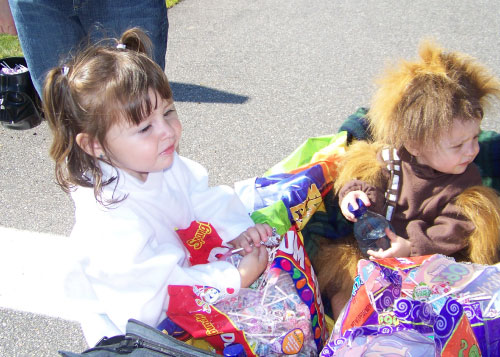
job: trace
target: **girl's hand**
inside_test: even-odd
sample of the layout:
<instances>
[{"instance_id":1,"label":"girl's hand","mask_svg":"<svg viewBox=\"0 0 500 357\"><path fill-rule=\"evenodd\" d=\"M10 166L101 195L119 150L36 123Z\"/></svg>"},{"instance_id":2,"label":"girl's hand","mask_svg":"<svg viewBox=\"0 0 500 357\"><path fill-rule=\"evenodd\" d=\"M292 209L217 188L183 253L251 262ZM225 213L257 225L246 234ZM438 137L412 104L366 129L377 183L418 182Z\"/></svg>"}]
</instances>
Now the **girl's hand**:
<instances>
[{"instance_id":1,"label":"girl's hand","mask_svg":"<svg viewBox=\"0 0 500 357\"><path fill-rule=\"evenodd\" d=\"M385 232L391 243L391 247L386 250L379 249L378 251L370 250L367 251L368 255L371 260L376 259L396 257L406 257L410 256L411 248L410 241L399 236L398 236L392 231L388 228L386 228Z\"/></svg>"},{"instance_id":2,"label":"girl's hand","mask_svg":"<svg viewBox=\"0 0 500 357\"><path fill-rule=\"evenodd\" d=\"M241 287L246 288L250 286L253 282L259 278L266 268L268 263L268 254L267 250L265 246L261 245L260 247L256 247L252 252L245 255L239 263L238 270L240 274L241 280Z\"/></svg>"},{"instance_id":3,"label":"girl's hand","mask_svg":"<svg viewBox=\"0 0 500 357\"><path fill-rule=\"evenodd\" d=\"M255 224L255 226L249 228L233 240L228 242L236 248L243 248L244 253L240 255L245 255L245 253L249 253L253 251L253 246L257 247L261 247L261 242L266 242L271 235L272 237L272 230L270 226L266 224Z\"/></svg>"},{"instance_id":4,"label":"girl's hand","mask_svg":"<svg viewBox=\"0 0 500 357\"><path fill-rule=\"evenodd\" d=\"M357 220L354 215L354 214L349 211L348 206L350 203L354 210L355 209L359 208L359 207L356 201L357 198L361 199L365 205L365 206L370 207L371 203L368 197L365 192L359 190L355 191L350 191L343 199L340 206L342 213L346 219L352 222L356 222Z\"/></svg>"}]
</instances>

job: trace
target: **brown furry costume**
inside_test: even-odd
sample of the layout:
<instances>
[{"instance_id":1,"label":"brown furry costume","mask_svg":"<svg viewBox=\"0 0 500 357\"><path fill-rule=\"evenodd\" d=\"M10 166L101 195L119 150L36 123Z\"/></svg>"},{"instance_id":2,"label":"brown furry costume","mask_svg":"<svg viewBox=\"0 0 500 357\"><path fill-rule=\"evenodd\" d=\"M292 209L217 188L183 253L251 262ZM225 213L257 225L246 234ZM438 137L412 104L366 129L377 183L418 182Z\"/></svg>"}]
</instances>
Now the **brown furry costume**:
<instances>
[{"instance_id":1,"label":"brown furry costume","mask_svg":"<svg viewBox=\"0 0 500 357\"><path fill-rule=\"evenodd\" d=\"M420 54L421 60L414 62L403 62L397 67L386 74L379 82L380 86L375 96L368 115L371 130L376 140L374 143L358 142L349 147L340 166L334 189L338 192L348 182L354 179L360 180L377 187L387 188L387 175L383 175L384 165L377 157L382 147L389 145L398 149L411 141L424 145L435 143L443 131L450 127L452 120L457 117L468 119L482 117L483 111L489 97L500 97L500 83L488 73L486 69L465 55L454 53L445 53L435 45L427 43L421 47ZM467 239L467 248L454 257L458 260L465 260L482 264L493 264L499 261L500 235L500 201L495 191L485 186L472 186L454 198L454 203L460 210L463 216L474 224L475 228ZM339 240L324 242L313 264L316 272L321 290L331 299L334 318L349 298L356 272L356 265L362 255L353 236L349 236Z\"/></svg>"}]
</instances>

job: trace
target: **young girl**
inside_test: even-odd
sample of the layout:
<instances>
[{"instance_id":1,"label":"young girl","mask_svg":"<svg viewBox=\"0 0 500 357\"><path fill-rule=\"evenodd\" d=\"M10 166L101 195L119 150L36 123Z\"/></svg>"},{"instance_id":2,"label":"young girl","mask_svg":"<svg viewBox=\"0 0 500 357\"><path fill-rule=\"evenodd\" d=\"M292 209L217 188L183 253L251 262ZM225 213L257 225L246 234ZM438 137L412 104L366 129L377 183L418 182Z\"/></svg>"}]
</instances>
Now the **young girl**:
<instances>
[{"instance_id":1,"label":"young girl","mask_svg":"<svg viewBox=\"0 0 500 357\"><path fill-rule=\"evenodd\" d=\"M169 301L167 285L201 285L214 287L222 292L238 292L240 287L248 287L267 267L267 251L262 244L273 233L268 225L253 224L240 200L229 187L209 188L206 170L195 162L179 156L176 151L181 137L181 128L167 79L161 68L150 59L150 41L140 29L131 29L124 33L117 44L91 46L62 67L52 69L46 79L44 90L45 113L54 136L50 153L54 160L57 180L63 189L71 192L75 205L76 220L71 236L76 248L80 270L69 279L68 293L86 301L87 310L81 326L91 346L101 337L124 333L127 320L133 317L154 327L164 320ZM244 249L244 256L238 268L225 261L190 266L186 250L175 230L186 228L194 221L210 222L224 241Z\"/></svg>"},{"instance_id":2,"label":"young girl","mask_svg":"<svg viewBox=\"0 0 500 357\"><path fill-rule=\"evenodd\" d=\"M488 97L500 97L500 84L485 68L468 57L457 53L445 53L432 43L422 45L419 62L403 62L383 77L368 114L375 143L361 142L353 144L347 152L335 184L341 210L346 219L355 222L356 218L348 209L349 203L354 208L358 207L356 200L361 199L368 209L384 216L390 220L395 232L385 229L391 246L385 250L368 250L369 259L395 257L418 256L438 253L478 263L491 264L498 262L499 238L499 202L495 192L481 185L480 172L473 162L479 151L478 139L484 106ZM361 255L355 240L349 237L322 248L317 264L320 285L331 300L334 317L338 314L349 297L357 262ZM339 262L333 266L325 263Z\"/></svg>"}]
</instances>

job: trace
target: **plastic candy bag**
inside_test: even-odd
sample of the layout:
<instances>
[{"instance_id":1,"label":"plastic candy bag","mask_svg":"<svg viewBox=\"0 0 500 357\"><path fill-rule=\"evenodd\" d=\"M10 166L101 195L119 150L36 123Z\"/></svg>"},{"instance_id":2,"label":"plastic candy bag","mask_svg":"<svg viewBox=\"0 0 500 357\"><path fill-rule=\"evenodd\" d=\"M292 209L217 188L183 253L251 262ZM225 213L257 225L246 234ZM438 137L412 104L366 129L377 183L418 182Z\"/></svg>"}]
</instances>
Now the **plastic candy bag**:
<instances>
[{"instance_id":1,"label":"plastic candy bag","mask_svg":"<svg viewBox=\"0 0 500 357\"><path fill-rule=\"evenodd\" d=\"M419 334L426 341L432 341L435 356L455 355L484 356L497 356L500 344L500 271L499 267L457 262L453 259L442 255L431 255L422 257L381 259L373 261L361 260L358 264L358 273L351 298L337 322L328 342L321 352L321 356L337 356L348 350L353 354L358 343L353 336L361 335L368 336L380 335L377 344L394 342L397 338L394 331L412 331L412 335ZM374 338L364 340L370 345L374 343Z\"/></svg>"},{"instance_id":2,"label":"plastic candy bag","mask_svg":"<svg viewBox=\"0 0 500 357\"><path fill-rule=\"evenodd\" d=\"M327 338L322 304L316 279L303 245L302 235L293 227L280 237L280 245L274 248L267 248L271 251L269 267L257 282L247 289L241 289L239 294L219 291L211 287L199 286L168 286L170 298L168 316L172 321L197 339L202 338L221 354L225 346L235 343L243 345L247 356L275 356L296 354L315 357ZM226 255L230 248L222 247L218 248L211 240L219 241L219 237L211 226L201 222L197 222L187 229L178 233L192 255L198 255L207 259L217 257L238 264L238 254ZM205 245L209 248L208 252L202 250ZM213 254L214 250L222 255ZM198 258L193 261L201 262Z\"/></svg>"},{"instance_id":3,"label":"plastic candy bag","mask_svg":"<svg viewBox=\"0 0 500 357\"><path fill-rule=\"evenodd\" d=\"M286 208L287 216L269 211L266 218L281 217L283 225L294 225L299 231L305 226L315 212L319 209L323 202L323 198L331 189L337 174L338 166L347 146L347 134L343 132L335 135L311 138L298 147L293 153L270 169L261 177L252 178L235 183L235 189L249 213L266 208L270 208L279 203L279 210L283 204Z\"/></svg>"},{"instance_id":4,"label":"plastic candy bag","mask_svg":"<svg viewBox=\"0 0 500 357\"><path fill-rule=\"evenodd\" d=\"M261 356L272 356L293 355L298 353L302 356L317 356L317 349L312 333L309 308L302 301L298 295L290 275L279 269L274 268L267 274L270 278L265 288L259 290L249 289L242 289L237 296L216 303L214 307L229 317L238 329L245 331L246 340L256 355Z\"/></svg>"}]
</instances>

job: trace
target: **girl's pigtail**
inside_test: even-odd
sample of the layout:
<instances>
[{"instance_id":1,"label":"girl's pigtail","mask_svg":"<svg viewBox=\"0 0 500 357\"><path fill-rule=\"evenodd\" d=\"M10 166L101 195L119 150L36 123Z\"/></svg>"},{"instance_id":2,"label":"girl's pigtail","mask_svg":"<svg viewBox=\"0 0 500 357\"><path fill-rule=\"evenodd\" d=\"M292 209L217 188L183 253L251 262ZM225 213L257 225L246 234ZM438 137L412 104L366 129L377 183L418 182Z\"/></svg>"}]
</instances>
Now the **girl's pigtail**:
<instances>
[{"instance_id":1,"label":"girl's pigtail","mask_svg":"<svg viewBox=\"0 0 500 357\"><path fill-rule=\"evenodd\" d=\"M146 54L150 58L152 58L153 50L153 46L151 41L144 31L136 27L137 28L132 28L124 32L120 38L119 43L125 45L128 50L130 50Z\"/></svg>"},{"instance_id":2,"label":"girl's pigtail","mask_svg":"<svg viewBox=\"0 0 500 357\"><path fill-rule=\"evenodd\" d=\"M75 145L73 128L68 123L67 113L65 104L69 91L67 83L67 67L56 67L49 72L46 78L43 93L43 98L44 112L47 118L49 125L54 136L50 150L50 154L55 162L55 173L58 184L62 187L64 191L68 192L71 186L67 168L68 158L71 153L71 148Z\"/></svg>"},{"instance_id":3,"label":"girl's pigtail","mask_svg":"<svg viewBox=\"0 0 500 357\"><path fill-rule=\"evenodd\" d=\"M53 135L52 143L49 151L51 156L55 162L55 174L57 182L65 192L69 192L73 185L92 186L82 175L86 170L87 165L83 162L85 154L75 141L76 135L81 131L79 127L79 122L76 115L73 110L75 106L72 100L71 94L71 90L68 79L70 75L70 67L56 67L49 71L44 84L43 97L44 112Z\"/></svg>"}]
</instances>

